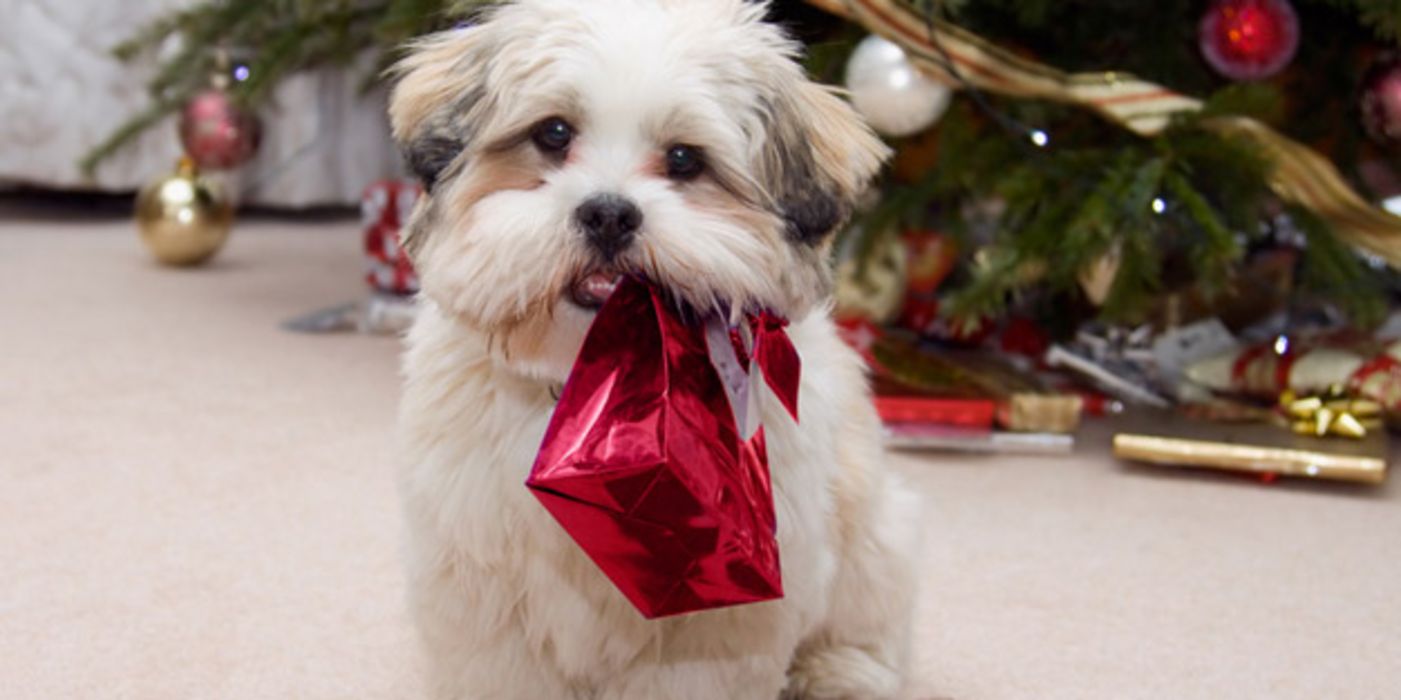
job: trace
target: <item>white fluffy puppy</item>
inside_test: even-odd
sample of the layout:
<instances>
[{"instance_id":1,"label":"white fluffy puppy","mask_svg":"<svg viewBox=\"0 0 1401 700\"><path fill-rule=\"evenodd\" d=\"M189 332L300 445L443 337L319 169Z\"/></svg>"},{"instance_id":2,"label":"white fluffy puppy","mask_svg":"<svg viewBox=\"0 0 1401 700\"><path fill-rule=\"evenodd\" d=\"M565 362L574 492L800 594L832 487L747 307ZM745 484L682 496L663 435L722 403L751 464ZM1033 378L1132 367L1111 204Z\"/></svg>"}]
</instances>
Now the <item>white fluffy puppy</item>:
<instances>
[{"instance_id":1,"label":"white fluffy puppy","mask_svg":"<svg viewBox=\"0 0 1401 700\"><path fill-rule=\"evenodd\" d=\"M704 700L798 698L881 699L899 694L907 662L917 546L914 501L887 472L861 360L841 343L828 316L830 239L887 153L844 101L806 79L794 58L798 47L764 19L764 4L732 0L520 0L494 8L473 26L428 37L402 62L391 108L395 134L428 191L411 224L408 238L424 287L420 317L409 337L402 416L407 468L403 476L411 603L427 650L431 695L444 700ZM763 400L786 596L782 600L655 621L643 619L523 485L591 318L621 273L641 274L695 308L769 308L793 320L789 335L802 356L801 423L794 423L771 394Z\"/></svg>"}]
</instances>

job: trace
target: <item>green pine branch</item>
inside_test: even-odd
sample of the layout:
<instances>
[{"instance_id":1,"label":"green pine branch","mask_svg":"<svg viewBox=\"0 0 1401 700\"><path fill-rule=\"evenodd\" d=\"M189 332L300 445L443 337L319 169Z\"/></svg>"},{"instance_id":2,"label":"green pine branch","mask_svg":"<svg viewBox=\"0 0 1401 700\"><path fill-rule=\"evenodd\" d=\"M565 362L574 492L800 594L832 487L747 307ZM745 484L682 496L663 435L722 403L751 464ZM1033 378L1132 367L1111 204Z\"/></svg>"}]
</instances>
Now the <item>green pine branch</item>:
<instances>
[{"instance_id":1,"label":"green pine branch","mask_svg":"<svg viewBox=\"0 0 1401 700\"><path fill-rule=\"evenodd\" d=\"M959 100L940 124L939 165L917 183L896 187L860 224L865 235L928 225L932 219L946 230L967 231L971 222L962 221L968 203L993 199L1004 207L987 238L964 248L980 253L968 261L969 274L953 290L945 307L956 322L1004 314L1010 305L1043 294L1084 307L1080 275L1107 255L1118 259L1118 273L1100 313L1108 319L1130 322L1145 320L1163 288L1192 282L1206 299L1229 290L1248 246L1264 240L1268 213L1275 201L1268 187L1269 165L1253 144L1200 129L1200 120L1221 114L1249 114L1268 121L1278 118L1278 93L1271 88L1231 88L1212 98L1204 114L1184 118L1160 136L1145 139L1107 128L1094 117L1066 109L996 99L994 107L1025 123L1057 124L1050 149L1025 149L1020 134L1011 133L986 118L966 100ZM1334 300L1369 319L1382 298L1377 276L1315 216L1309 234L1310 256L1321 251L1305 290Z\"/></svg>"},{"instance_id":2,"label":"green pine branch","mask_svg":"<svg viewBox=\"0 0 1401 700\"><path fill-rule=\"evenodd\" d=\"M112 49L115 58L129 62L151 55L174 39L180 48L160 62L147 84L151 102L143 111L127 119L80 161L84 172L91 176L102 162L130 144L135 138L180 109L193 96L210 85L213 74L221 68L215 51L223 49L238 57L247 55L249 78L230 87L232 99L252 111L267 103L277 86L298 71L329 65L347 65L369 50L376 58L363 83L368 88L378 83L386 67L397 58L400 47L411 38L451 25L494 0L266 0L259 2L208 0L155 20Z\"/></svg>"},{"instance_id":3,"label":"green pine branch","mask_svg":"<svg viewBox=\"0 0 1401 700\"><path fill-rule=\"evenodd\" d=\"M1321 0L1326 4L1351 13L1358 17L1361 22L1372 30L1378 38L1393 42L1401 40L1401 4L1393 0Z\"/></svg>"}]
</instances>

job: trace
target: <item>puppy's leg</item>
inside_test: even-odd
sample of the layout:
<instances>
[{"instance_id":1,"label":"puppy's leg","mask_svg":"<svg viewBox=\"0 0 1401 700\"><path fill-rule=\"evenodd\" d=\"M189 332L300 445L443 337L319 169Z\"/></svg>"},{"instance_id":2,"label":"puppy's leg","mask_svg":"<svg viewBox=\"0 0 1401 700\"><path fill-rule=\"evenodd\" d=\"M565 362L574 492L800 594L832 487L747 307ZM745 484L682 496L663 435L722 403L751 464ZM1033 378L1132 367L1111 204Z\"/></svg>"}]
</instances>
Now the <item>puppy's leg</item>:
<instances>
[{"instance_id":1,"label":"puppy's leg","mask_svg":"<svg viewBox=\"0 0 1401 700\"><path fill-rule=\"evenodd\" d=\"M831 606L827 621L799 648L790 671L784 698L808 700L885 700L896 697L904 683L908 663L911 626L916 595L914 563L922 545L916 520L920 500L893 475L878 470L858 473L858 478L840 480L838 491L838 516L842 530L842 544ZM861 456L874 460L867 465L881 464L879 448Z\"/></svg>"},{"instance_id":2,"label":"puppy's leg","mask_svg":"<svg viewBox=\"0 0 1401 700\"><path fill-rule=\"evenodd\" d=\"M740 659L734 660L696 659L667 664L639 667L628 672L597 695L598 700L775 700L785 684L784 663L774 658L766 660Z\"/></svg>"},{"instance_id":3,"label":"puppy's leg","mask_svg":"<svg viewBox=\"0 0 1401 700\"><path fill-rule=\"evenodd\" d=\"M411 562L409 589L411 605L426 657L428 697L438 700L527 700L550 699L573 700L576 696L560 673L536 654L524 636L524 629L511 619L514 597L487 572L442 556L436 559L418 559ZM422 539L414 547L421 550Z\"/></svg>"},{"instance_id":4,"label":"puppy's leg","mask_svg":"<svg viewBox=\"0 0 1401 700\"><path fill-rule=\"evenodd\" d=\"M428 652L429 668L427 678L430 698L434 700L533 700L544 699L577 700L583 696L579 695L529 653L521 639L503 638L495 647L474 649L468 654L454 647L450 639L431 640L426 630L424 636Z\"/></svg>"},{"instance_id":5,"label":"puppy's leg","mask_svg":"<svg viewBox=\"0 0 1401 700\"><path fill-rule=\"evenodd\" d=\"M649 623L655 631L655 639L620 672L607 679L600 687L596 700L775 700L781 692L792 653L802 635L802 611L791 599L711 611Z\"/></svg>"}]
</instances>

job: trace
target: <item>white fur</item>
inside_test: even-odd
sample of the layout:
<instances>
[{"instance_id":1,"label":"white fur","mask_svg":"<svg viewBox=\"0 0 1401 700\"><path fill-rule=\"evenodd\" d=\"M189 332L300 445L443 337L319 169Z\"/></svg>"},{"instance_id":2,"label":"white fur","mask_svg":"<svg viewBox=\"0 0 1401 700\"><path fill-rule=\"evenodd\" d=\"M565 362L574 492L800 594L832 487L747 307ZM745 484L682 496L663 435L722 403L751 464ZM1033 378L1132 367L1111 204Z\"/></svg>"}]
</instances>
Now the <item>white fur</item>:
<instances>
[{"instance_id":1,"label":"white fur","mask_svg":"<svg viewBox=\"0 0 1401 700\"><path fill-rule=\"evenodd\" d=\"M403 414L410 465L402 483L410 532L409 561L414 611L430 655L434 698L676 698L776 698L792 665L794 697L872 699L894 696L905 670L914 580L910 559L916 552L911 498L883 468L878 427L870 409L859 359L841 344L825 314L815 314L790 330L805 363L799 426L770 398L764 406L786 593L784 600L660 621L644 621L522 485L554 406L549 386L521 377L491 359L482 337L427 305L411 336Z\"/></svg>"},{"instance_id":2,"label":"white fur","mask_svg":"<svg viewBox=\"0 0 1401 700\"><path fill-rule=\"evenodd\" d=\"M786 152L772 143L774 128L810 132L821 184L832 196L850 199L874 170L883 150L841 102L809 85L790 59L793 45L761 20L762 7L733 0L524 0L501 9L482 26L428 41L408 60L394 106L397 136L409 147L427 131L473 133L413 222L424 286L423 310L409 337L401 425L407 467L402 477L411 603L428 654L431 694L440 700L518 699L606 700L792 698L878 700L898 694L906 669L914 588L911 560L917 553L914 499L886 469L861 359L840 342L827 313L821 249L787 239L775 189ZM593 263L570 218L580 201L598 192L619 192L639 203L646 222L623 262L699 308L772 308L795 320L789 332L804 362L799 425L767 394L762 403L774 489L785 597L776 601L653 621L643 619L523 486L554 407L552 391L566 375L593 315L564 299L571 280ZM480 191L484 149L525 125L569 108L580 134L567 162L545 166L525 148L495 167L540 171L529 185ZM648 160L676 138L704 147L716 181L679 184L647 170ZM764 113L774 99L809 104L813 109ZM481 99L470 106L453 103L467 91Z\"/></svg>"}]
</instances>

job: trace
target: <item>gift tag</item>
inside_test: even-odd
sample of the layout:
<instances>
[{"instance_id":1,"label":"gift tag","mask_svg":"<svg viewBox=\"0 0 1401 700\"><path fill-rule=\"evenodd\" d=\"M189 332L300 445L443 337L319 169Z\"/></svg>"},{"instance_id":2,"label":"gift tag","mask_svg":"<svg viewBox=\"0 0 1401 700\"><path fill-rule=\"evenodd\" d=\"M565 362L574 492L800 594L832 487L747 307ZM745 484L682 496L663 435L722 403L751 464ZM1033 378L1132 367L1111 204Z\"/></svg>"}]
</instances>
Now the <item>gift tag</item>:
<instances>
[{"instance_id":1,"label":"gift tag","mask_svg":"<svg viewBox=\"0 0 1401 700\"><path fill-rule=\"evenodd\" d=\"M744 367L736 353L731 339L728 325L720 317L713 317L705 323L705 335L710 358L724 386L741 439L748 440L758 429L757 393L754 380L758 373L749 371Z\"/></svg>"},{"instance_id":2,"label":"gift tag","mask_svg":"<svg viewBox=\"0 0 1401 700\"><path fill-rule=\"evenodd\" d=\"M750 371L748 375L749 380L748 388L746 393L747 405L741 420L736 423L740 429L741 439L748 440L756 434L761 426L759 401L761 386L764 382L761 369L751 361Z\"/></svg>"}]
</instances>

